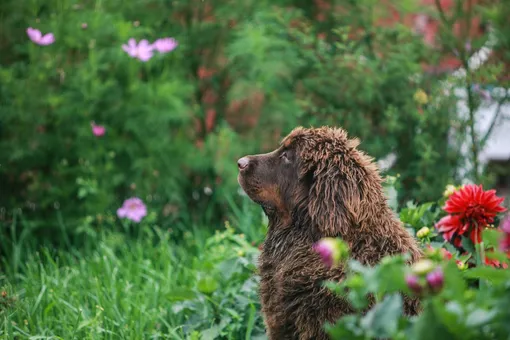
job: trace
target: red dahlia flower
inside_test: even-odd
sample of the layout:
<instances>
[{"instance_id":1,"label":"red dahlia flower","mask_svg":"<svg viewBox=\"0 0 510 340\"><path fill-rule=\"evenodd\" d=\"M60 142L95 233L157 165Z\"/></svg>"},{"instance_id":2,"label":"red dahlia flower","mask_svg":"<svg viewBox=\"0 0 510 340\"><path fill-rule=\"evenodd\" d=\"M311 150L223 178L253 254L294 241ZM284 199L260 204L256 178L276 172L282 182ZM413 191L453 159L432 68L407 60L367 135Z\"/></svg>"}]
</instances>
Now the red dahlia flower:
<instances>
[{"instance_id":1,"label":"red dahlia flower","mask_svg":"<svg viewBox=\"0 0 510 340\"><path fill-rule=\"evenodd\" d=\"M494 218L497 214L506 210L501 205L504 199L495 195L495 190L490 190L484 191L482 185L466 185L453 193L446 202L443 209L450 214L442 218L436 225L439 232L443 233L443 236L446 241L452 241L455 246L461 246L461 235L467 234L471 241L476 244L481 242L481 235L482 229L494 222Z\"/></svg>"}]
</instances>

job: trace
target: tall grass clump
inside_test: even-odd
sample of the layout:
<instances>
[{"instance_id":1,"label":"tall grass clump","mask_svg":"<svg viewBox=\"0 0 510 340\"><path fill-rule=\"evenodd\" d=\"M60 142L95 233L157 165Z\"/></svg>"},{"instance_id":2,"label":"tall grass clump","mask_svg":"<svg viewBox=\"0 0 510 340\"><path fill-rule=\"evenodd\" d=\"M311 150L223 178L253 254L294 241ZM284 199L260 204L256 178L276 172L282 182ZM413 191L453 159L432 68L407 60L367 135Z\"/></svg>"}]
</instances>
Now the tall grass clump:
<instances>
[{"instance_id":1,"label":"tall grass clump","mask_svg":"<svg viewBox=\"0 0 510 340\"><path fill-rule=\"evenodd\" d=\"M144 224L135 226L126 224L126 228L137 234L136 238L127 235L126 230L101 230L94 236L84 236L84 241L92 245L77 251L73 249L59 250L46 246L38 248L26 243L23 247L23 261L15 263L4 261L0 284L4 300L11 299L8 304L0 305L0 336L6 338L117 339L140 339L155 338L178 339L212 339L221 335L229 339L250 339L263 332L257 293L258 278L255 274L255 263L258 251L243 234L237 232L227 223L225 229L212 235L197 235L198 231L186 233L182 240L174 241L171 230ZM10 249L16 253L20 248L15 246Z\"/></svg>"}]
</instances>

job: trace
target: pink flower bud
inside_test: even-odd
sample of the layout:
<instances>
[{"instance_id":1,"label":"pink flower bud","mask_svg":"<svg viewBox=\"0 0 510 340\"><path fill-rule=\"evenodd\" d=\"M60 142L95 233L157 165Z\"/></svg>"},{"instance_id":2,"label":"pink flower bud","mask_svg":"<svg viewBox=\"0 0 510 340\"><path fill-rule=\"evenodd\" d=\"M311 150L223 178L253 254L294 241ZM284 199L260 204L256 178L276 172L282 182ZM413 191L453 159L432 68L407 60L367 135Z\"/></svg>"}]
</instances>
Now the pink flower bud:
<instances>
[{"instance_id":1,"label":"pink flower bud","mask_svg":"<svg viewBox=\"0 0 510 340\"><path fill-rule=\"evenodd\" d=\"M328 267L332 267L336 266L348 255L348 251L347 247L341 240L333 238L324 238L320 240L320 241L313 245L313 250L317 252L320 256L322 260Z\"/></svg>"},{"instance_id":2,"label":"pink flower bud","mask_svg":"<svg viewBox=\"0 0 510 340\"><path fill-rule=\"evenodd\" d=\"M442 269L439 267L433 271L427 274L426 279L428 285L432 292L438 292L442 289L444 282L444 277Z\"/></svg>"},{"instance_id":3,"label":"pink flower bud","mask_svg":"<svg viewBox=\"0 0 510 340\"><path fill-rule=\"evenodd\" d=\"M419 278L415 275L407 275L406 278L406 282L411 291L417 295L421 295L422 291L423 293L423 288L419 281Z\"/></svg>"}]
</instances>

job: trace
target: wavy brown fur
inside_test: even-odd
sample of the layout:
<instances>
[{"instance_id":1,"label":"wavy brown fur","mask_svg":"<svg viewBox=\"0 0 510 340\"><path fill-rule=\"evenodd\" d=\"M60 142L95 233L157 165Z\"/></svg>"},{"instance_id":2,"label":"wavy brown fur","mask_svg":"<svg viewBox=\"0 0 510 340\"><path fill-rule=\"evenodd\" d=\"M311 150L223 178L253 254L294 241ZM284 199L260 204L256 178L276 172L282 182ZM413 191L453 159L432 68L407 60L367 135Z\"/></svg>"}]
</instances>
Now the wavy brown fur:
<instances>
[{"instance_id":1,"label":"wavy brown fur","mask_svg":"<svg viewBox=\"0 0 510 340\"><path fill-rule=\"evenodd\" d=\"M348 139L347 133L339 128L324 127L313 129L299 127L293 130L282 142L279 148L268 154L245 157L239 161L240 166L239 183L250 198L261 205L269 218L269 229L259 261L261 302L269 339L273 340L296 339L328 339L323 327L326 321L333 322L341 316L354 311L347 301L335 295L321 284L326 280L342 280L344 274L342 268L328 269L311 247L323 236L340 237L349 244L352 256L363 264L373 265L386 255L409 252L412 263L422 255L417 243L401 225L388 206L381 184L382 180L372 159L357 149L358 139ZM404 296L404 309L406 314L413 315L418 312L419 302Z\"/></svg>"}]
</instances>

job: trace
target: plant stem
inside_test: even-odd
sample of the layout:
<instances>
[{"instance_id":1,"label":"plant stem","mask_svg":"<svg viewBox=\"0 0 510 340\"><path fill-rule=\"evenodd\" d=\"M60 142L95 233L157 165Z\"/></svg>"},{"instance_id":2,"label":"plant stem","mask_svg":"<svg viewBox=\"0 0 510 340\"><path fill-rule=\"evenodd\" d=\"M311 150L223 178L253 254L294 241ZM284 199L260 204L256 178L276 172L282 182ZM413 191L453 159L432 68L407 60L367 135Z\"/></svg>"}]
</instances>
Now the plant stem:
<instances>
[{"instance_id":1,"label":"plant stem","mask_svg":"<svg viewBox=\"0 0 510 340\"><path fill-rule=\"evenodd\" d=\"M466 73L465 76L466 81L465 86L467 93L467 100L469 117L467 122L470 130L470 134L471 150L470 157L473 165L472 178L477 184L480 180L479 163L478 155L479 157L479 147L478 140L475 129L476 121L475 122L476 106L472 89L472 76L469 64L469 54L465 47L458 48L459 58ZM439 0L435 0L436 9L438 10L440 19L443 25L450 30L453 28L453 24L452 19L447 16ZM471 0L469 0L467 8L465 15L466 19L465 36L469 34L471 27L471 21L473 9L473 4ZM448 31L448 37L455 40L455 35L450 31ZM462 7L459 7L459 12Z\"/></svg>"},{"instance_id":2,"label":"plant stem","mask_svg":"<svg viewBox=\"0 0 510 340\"><path fill-rule=\"evenodd\" d=\"M471 153L473 168L473 180L478 184L480 180L479 165L479 147L478 140L475 129L476 122L475 120L476 108L472 88L472 77L469 65L469 53L464 47L461 51L461 57L463 65L466 72L466 87L468 99L469 118L468 123L470 128L471 148ZM466 16L466 22L465 33L469 34L471 27L471 22L473 7L472 0L469 0Z\"/></svg>"},{"instance_id":3,"label":"plant stem","mask_svg":"<svg viewBox=\"0 0 510 340\"><path fill-rule=\"evenodd\" d=\"M475 247L477 254L476 265L479 266L483 266L485 265L485 261L484 246L483 239L478 239L478 233L475 228L475 233L476 237L475 241ZM479 279L479 286L480 290L483 290L485 286L485 282L483 279ZM477 223L476 222L474 226L471 226L477 228L479 227Z\"/></svg>"},{"instance_id":4,"label":"plant stem","mask_svg":"<svg viewBox=\"0 0 510 340\"><path fill-rule=\"evenodd\" d=\"M468 99L468 105L469 115L468 124L470 129L471 149L471 155L473 167L473 179L475 183L479 183L480 179L479 168L479 158L478 160L479 152L479 147L475 129L476 122L475 119L475 106L474 99L471 87L471 80L470 80L468 68L466 66L466 88ZM465 63L467 66L467 61Z\"/></svg>"}]
</instances>

